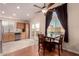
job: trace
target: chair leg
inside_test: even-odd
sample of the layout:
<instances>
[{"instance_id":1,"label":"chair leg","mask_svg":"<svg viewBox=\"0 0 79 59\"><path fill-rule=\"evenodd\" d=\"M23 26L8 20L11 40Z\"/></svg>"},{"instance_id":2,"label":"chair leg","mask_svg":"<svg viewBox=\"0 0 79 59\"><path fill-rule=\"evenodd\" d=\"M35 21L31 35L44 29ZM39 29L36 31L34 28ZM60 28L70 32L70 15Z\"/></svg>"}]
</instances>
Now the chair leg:
<instances>
[{"instance_id":1,"label":"chair leg","mask_svg":"<svg viewBox=\"0 0 79 59\"><path fill-rule=\"evenodd\" d=\"M45 48L43 48L43 56L45 56Z\"/></svg>"},{"instance_id":2,"label":"chair leg","mask_svg":"<svg viewBox=\"0 0 79 59\"><path fill-rule=\"evenodd\" d=\"M38 46L38 53L40 49L40 43Z\"/></svg>"},{"instance_id":3,"label":"chair leg","mask_svg":"<svg viewBox=\"0 0 79 59\"><path fill-rule=\"evenodd\" d=\"M40 57L40 44L38 44L38 51Z\"/></svg>"},{"instance_id":4,"label":"chair leg","mask_svg":"<svg viewBox=\"0 0 79 59\"><path fill-rule=\"evenodd\" d=\"M61 52L63 52L63 50L62 46L63 46L61 42Z\"/></svg>"},{"instance_id":5,"label":"chair leg","mask_svg":"<svg viewBox=\"0 0 79 59\"><path fill-rule=\"evenodd\" d=\"M43 44L43 56L45 56L45 44Z\"/></svg>"},{"instance_id":6,"label":"chair leg","mask_svg":"<svg viewBox=\"0 0 79 59\"><path fill-rule=\"evenodd\" d=\"M61 46L61 51L63 51L62 47L62 43Z\"/></svg>"},{"instance_id":7,"label":"chair leg","mask_svg":"<svg viewBox=\"0 0 79 59\"><path fill-rule=\"evenodd\" d=\"M60 57L60 45L58 45L58 54Z\"/></svg>"}]
</instances>

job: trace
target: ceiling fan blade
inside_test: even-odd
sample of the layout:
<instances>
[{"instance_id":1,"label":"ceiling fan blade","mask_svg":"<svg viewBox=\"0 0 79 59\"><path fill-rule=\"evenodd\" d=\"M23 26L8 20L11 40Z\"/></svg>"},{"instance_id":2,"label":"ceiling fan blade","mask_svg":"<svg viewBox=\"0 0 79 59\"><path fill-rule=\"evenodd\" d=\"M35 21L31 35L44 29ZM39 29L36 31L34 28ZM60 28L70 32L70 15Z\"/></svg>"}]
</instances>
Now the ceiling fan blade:
<instances>
[{"instance_id":1,"label":"ceiling fan blade","mask_svg":"<svg viewBox=\"0 0 79 59\"><path fill-rule=\"evenodd\" d=\"M44 7L46 7L46 4L44 2Z\"/></svg>"},{"instance_id":2,"label":"ceiling fan blade","mask_svg":"<svg viewBox=\"0 0 79 59\"><path fill-rule=\"evenodd\" d=\"M42 9L46 7L46 4L44 2L44 7L43 5Z\"/></svg>"},{"instance_id":3,"label":"ceiling fan blade","mask_svg":"<svg viewBox=\"0 0 79 59\"><path fill-rule=\"evenodd\" d=\"M50 3L47 8L48 8L55 4L56 3Z\"/></svg>"},{"instance_id":4,"label":"ceiling fan blade","mask_svg":"<svg viewBox=\"0 0 79 59\"><path fill-rule=\"evenodd\" d=\"M34 5L36 7L42 9L40 6Z\"/></svg>"},{"instance_id":5,"label":"ceiling fan blade","mask_svg":"<svg viewBox=\"0 0 79 59\"><path fill-rule=\"evenodd\" d=\"M56 3L50 3L50 5L49 3L47 7L48 11L50 11L51 13L52 9L51 10L52 6Z\"/></svg>"},{"instance_id":6,"label":"ceiling fan blade","mask_svg":"<svg viewBox=\"0 0 79 59\"><path fill-rule=\"evenodd\" d=\"M48 10L53 9L56 7L57 7L63 4L64 3L58 3L56 4L55 2L55 4L49 7Z\"/></svg>"},{"instance_id":7,"label":"ceiling fan blade","mask_svg":"<svg viewBox=\"0 0 79 59\"><path fill-rule=\"evenodd\" d=\"M41 10L34 13L38 13L43 12Z\"/></svg>"}]
</instances>

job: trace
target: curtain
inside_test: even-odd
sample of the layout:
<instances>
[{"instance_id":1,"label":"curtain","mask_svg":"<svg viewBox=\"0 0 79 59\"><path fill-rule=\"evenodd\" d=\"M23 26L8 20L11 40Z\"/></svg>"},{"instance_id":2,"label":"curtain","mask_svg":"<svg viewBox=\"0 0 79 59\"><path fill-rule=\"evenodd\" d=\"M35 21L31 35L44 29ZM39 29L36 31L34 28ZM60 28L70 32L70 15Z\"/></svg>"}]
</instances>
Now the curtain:
<instances>
[{"instance_id":1,"label":"curtain","mask_svg":"<svg viewBox=\"0 0 79 59\"><path fill-rule=\"evenodd\" d=\"M45 32L46 37L47 35L47 29L52 19L52 11L48 11L46 15L46 21Z\"/></svg>"},{"instance_id":2,"label":"curtain","mask_svg":"<svg viewBox=\"0 0 79 59\"><path fill-rule=\"evenodd\" d=\"M65 30L65 34L64 41L66 42L70 41L68 39L68 23L67 10L67 4L63 4L63 5L56 8L55 9L56 12L60 22Z\"/></svg>"}]
</instances>

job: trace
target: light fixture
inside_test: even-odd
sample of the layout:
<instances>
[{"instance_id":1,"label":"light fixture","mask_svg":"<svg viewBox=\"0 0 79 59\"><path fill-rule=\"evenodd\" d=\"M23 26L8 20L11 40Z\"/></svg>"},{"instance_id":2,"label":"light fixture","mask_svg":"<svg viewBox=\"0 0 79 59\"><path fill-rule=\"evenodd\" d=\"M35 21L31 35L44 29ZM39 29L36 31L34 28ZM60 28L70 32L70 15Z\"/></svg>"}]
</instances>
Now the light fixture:
<instances>
[{"instance_id":1,"label":"light fixture","mask_svg":"<svg viewBox=\"0 0 79 59\"><path fill-rule=\"evenodd\" d=\"M14 16L16 16L16 13L11 14Z\"/></svg>"},{"instance_id":2,"label":"light fixture","mask_svg":"<svg viewBox=\"0 0 79 59\"><path fill-rule=\"evenodd\" d=\"M26 15L29 16L29 14Z\"/></svg>"},{"instance_id":3,"label":"light fixture","mask_svg":"<svg viewBox=\"0 0 79 59\"><path fill-rule=\"evenodd\" d=\"M45 15L47 11L47 10L45 7L43 10L42 8L42 11Z\"/></svg>"},{"instance_id":4,"label":"light fixture","mask_svg":"<svg viewBox=\"0 0 79 59\"><path fill-rule=\"evenodd\" d=\"M1 3L5 5L6 4L8 3Z\"/></svg>"},{"instance_id":5,"label":"light fixture","mask_svg":"<svg viewBox=\"0 0 79 59\"><path fill-rule=\"evenodd\" d=\"M2 11L2 15L3 14L6 12Z\"/></svg>"},{"instance_id":6,"label":"light fixture","mask_svg":"<svg viewBox=\"0 0 79 59\"><path fill-rule=\"evenodd\" d=\"M20 9L20 6L17 6L17 9Z\"/></svg>"}]
</instances>

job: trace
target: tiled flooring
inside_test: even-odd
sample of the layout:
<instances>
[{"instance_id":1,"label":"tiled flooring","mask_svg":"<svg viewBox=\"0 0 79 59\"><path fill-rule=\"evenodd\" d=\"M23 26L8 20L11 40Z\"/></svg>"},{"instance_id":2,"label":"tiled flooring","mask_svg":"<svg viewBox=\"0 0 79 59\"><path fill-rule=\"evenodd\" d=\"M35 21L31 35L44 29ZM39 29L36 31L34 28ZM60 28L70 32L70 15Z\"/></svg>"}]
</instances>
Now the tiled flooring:
<instances>
[{"instance_id":1,"label":"tiled flooring","mask_svg":"<svg viewBox=\"0 0 79 59\"><path fill-rule=\"evenodd\" d=\"M31 39L25 39L23 40L15 41L3 43L2 45L3 47L2 46L3 50L2 53L5 54L6 54L19 50L29 46L31 46L37 43L35 43L35 40Z\"/></svg>"},{"instance_id":2,"label":"tiled flooring","mask_svg":"<svg viewBox=\"0 0 79 59\"><path fill-rule=\"evenodd\" d=\"M38 46L36 45L35 45L28 47L14 52L7 54L7 56L40 56L38 55L43 56L42 51L42 49L38 54ZM45 52L45 56L58 56L58 54L57 50L51 51L53 52L50 52L46 50ZM61 52L61 56L79 56L79 55L69 52L64 50L65 51Z\"/></svg>"}]
</instances>

